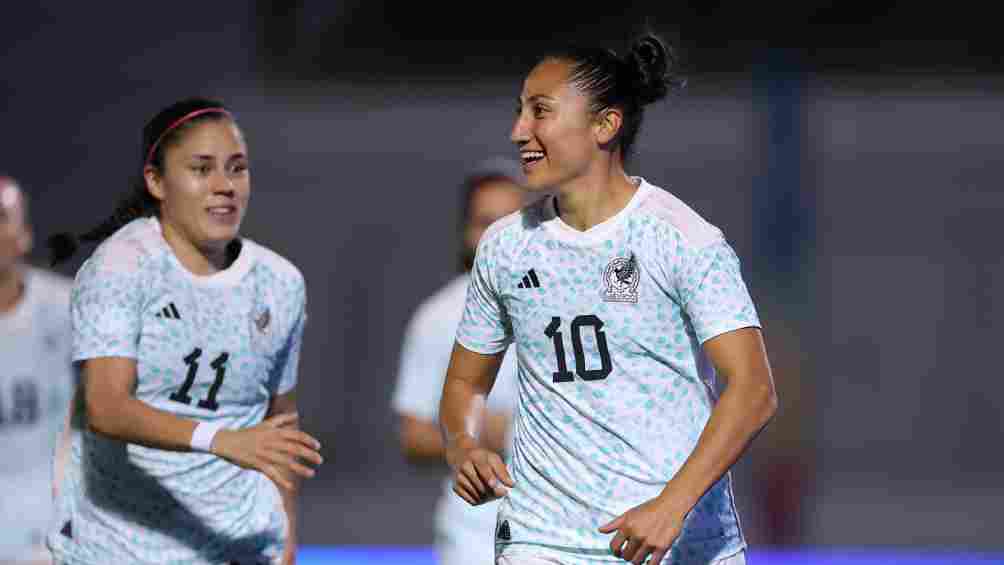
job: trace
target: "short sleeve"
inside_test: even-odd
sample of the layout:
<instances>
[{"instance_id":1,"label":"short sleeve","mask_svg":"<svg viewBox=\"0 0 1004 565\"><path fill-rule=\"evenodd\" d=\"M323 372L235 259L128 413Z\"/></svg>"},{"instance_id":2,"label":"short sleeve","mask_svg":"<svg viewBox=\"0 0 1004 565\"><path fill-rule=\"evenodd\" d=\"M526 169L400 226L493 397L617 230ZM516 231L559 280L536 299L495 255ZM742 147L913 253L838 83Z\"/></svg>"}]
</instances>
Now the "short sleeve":
<instances>
[{"instance_id":1,"label":"short sleeve","mask_svg":"<svg viewBox=\"0 0 1004 565\"><path fill-rule=\"evenodd\" d=\"M98 357L137 357L141 326L144 295L144 287L139 259L116 257L109 249L101 253L97 253L84 263L77 275L71 292L70 309L72 336L72 358L75 362Z\"/></svg>"},{"instance_id":2,"label":"short sleeve","mask_svg":"<svg viewBox=\"0 0 1004 565\"><path fill-rule=\"evenodd\" d=\"M478 249L471 275L464 312L457 333L457 341L464 347L475 352L485 354L494 354L505 350L514 339L511 324L494 280L498 266L493 241L483 239Z\"/></svg>"},{"instance_id":3,"label":"short sleeve","mask_svg":"<svg viewBox=\"0 0 1004 565\"><path fill-rule=\"evenodd\" d=\"M392 402L392 406L395 411L428 420L436 420L446 368L443 363L444 359L448 365L449 351L440 351L444 338L439 332L442 328L432 326L419 311L410 321L406 329L399 361L397 380Z\"/></svg>"},{"instance_id":4,"label":"short sleeve","mask_svg":"<svg viewBox=\"0 0 1004 565\"><path fill-rule=\"evenodd\" d=\"M292 321L289 332L284 341L276 360L276 366L273 381L273 389L277 395L285 394L294 389L298 381L298 369L304 331L307 317L305 288L302 284L299 299L294 301L291 317Z\"/></svg>"},{"instance_id":5,"label":"short sleeve","mask_svg":"<svg viewBox=\"0 0 1004 565\"><path fill-rule=\"evenodd\" d=\"M721 238L702 248L685 250L681 259L682 263L676 283L678 296L701 344L715 336L744 327L760 327L760 322L746 285L742 278L738 257L730 245Z\"/></svg>"}]
</instances>

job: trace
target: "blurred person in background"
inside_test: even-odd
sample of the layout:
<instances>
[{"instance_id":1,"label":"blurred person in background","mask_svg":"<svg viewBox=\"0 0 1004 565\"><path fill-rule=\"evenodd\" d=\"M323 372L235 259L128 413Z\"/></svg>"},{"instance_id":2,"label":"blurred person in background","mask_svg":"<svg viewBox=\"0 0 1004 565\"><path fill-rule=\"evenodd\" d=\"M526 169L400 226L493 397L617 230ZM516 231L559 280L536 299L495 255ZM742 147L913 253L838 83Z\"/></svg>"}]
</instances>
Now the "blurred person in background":
<instances>
[{"instance_id":1,"label":"blurred person in background","mask_svg":"<svg viewBox=\"0 0 1004 565\"><path fill-rule=\"evenodd\" d=\"M59 508L67 514L49 530L48 542L57 562L69 564L184 563L196 565L294 563L297 543L295 501L298 479L313 476L311 465L321 464L318 441L298 429L296 395L298 364L306 314L305 283L299 270L283 257L239 234L250 196L249 156L244 136L232 114L219 102L198 98L179 101L156 114L144 127L137 183L112 216L78 239L101 243L77 273L70 300L72 357L81 372L82 402L74 403L72 447L59 498ZM62 234L50 240L55 263L71 257L77 248L78 237Z\"/></svg>"},{"instance_id":2,"label":"blurred person in background","mask_svg":"<svg viewBox=\"0 0 1004 565\"><path fill-rule=\"evenodd\" d=\"M458 324L463 312L476 247L485 229L495 221L518 210L524 201L523 178L519 163L511 159L497 158L483 161L468 172L462 187L463 197L460 231L462 246L460 265L461 274L420 304L410 320L405 333L392 405L399 418L399 439L403 455L416 464L445 464L445 452L438 424L438 412L443 383ZM436 548L440 565L462 565L492 563L494 559L494 537L497 503L473 508L452 493L452 479L446 478L444 491L435 510ZM493 393L488 399L480 441L483 446L495 453L504 454L509 443L515 364L511 354L505 360Z\"/></svg>"},{"instance_id":3,"label":"blurred person in background","mask_svg":"<svg viewBox=\"0 0 1004 565\"><path fill-rule=\"evenodd\" d=\"M74 385L70 351L69 297L71 282L63 277L28 265L24 260L32 248L33 235L29 220L25 193L12 178L0 176L0 446L4 450L0 460L0 564L39 564L52 562L43 540L53 514L52 468L53 447L65 420Z\"/></svg>"},{"instance_id":4,"label":"blurred person in background","mask_svg":"<svg viewBox=\"0 0 1004 565\"><path fill-rule=\"evenodd\" d=\"M552 193L488 228L478 247L469 292L446 379L440 413L449 464L454 471L456 494L473 505L501 497L496 537L499 565L623 563L742 565L746 546L734 503L730 469L773 415L777 402L756 309L741 275L739 260L723 233L670 193L624 170L647 105L664 98L677 81L674 55L660 38L646 33L622 56L603 48L574 48L543 56L524 81L511 138L520 150L529 190ZM481 404L492 387L505 350L517 344L518 391L510 466L476 442ZM715 391L717 377L726 384L720 397Z\"/></svg>"}]
</instances>

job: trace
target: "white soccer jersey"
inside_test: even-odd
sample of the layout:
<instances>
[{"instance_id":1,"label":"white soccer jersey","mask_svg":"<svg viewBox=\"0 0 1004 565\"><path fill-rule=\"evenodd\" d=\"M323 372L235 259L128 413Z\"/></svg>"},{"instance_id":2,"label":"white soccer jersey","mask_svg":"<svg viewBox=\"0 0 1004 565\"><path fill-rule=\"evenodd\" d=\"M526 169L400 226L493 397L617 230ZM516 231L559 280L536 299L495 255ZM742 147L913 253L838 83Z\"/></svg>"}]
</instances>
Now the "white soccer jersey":
<instances>
[{"instance_id":1,"label":"white soccer jersey","mask_svg":"<svg viewBox=\"0 0 1004 565\"><path fill-rule=\"evenodd\" d=\"M572 229L557 216L551 195L489 227L479 246L465 313L456 337L463 347L482 353L500 352L513 342L518 344L518 397L511 471L516 484L501 504L496 537L502 551L537 544L615 560L608 547L612 534L599 534L598 528L627 510L657 496L691 454L715 403L713 375L700 347L707 339L738 328L759 326L758 317L740 273L738 258L721 233L674 196L638 178L639 188L622 212L585 232ZM705 563L735 554L745 546L733 500L728 474L710 489L690 514L666 563Z\"/></svg>"},{"instance_id":2,"label":"white soccer jersey","mask_svg":"<svg viewBox=\"0 0 1004 565\"><path fill-rule=\"evenodd\" d=\"M71 281L39 269L27 268L25 272L23 297L11 312L0 314L0 442L4 455L0 457L0 562L22 558L42 545L52 512L51 465L54 445L62 427L75 384L70 357L69 297Z\"/></svg>"},{"instance_id":3,"label":"white soccer jersey","mask_svg":"<svg viewBox=\"0 0 1004 565\"><path fill-rule=\"evenodd\" d=\"M438 422L438 412L444 381L461 316L463 312L470 278L470 274L462 274L421 304L407 325L400 361L397 384L392 403L394 410L421 419ZM474 555L493 555L495 522L498 505L497 501L473 507L452 492L452 475L444 482L444 493L436 508L436 528L440 543ZM515 359L510 351L505 356L493 389L487 400L487 408L497 412L512 413L514 406ZM474 563L476 559L465 559L457 562Z\"/></svg>"},{"instance_id":4,"label":"white soccer jersey","mask_svg":"<svg viewBox=\"0 0 1004 565\"><path fill-rule=\"evenodd\" d=\"M301 273L284 258L244 238L237 260L227 269L211 276L195 276L182 266L162 236L158 220L144 217L128 224L99 246L78 272L71 299L74 362L110 355L137 359L136 398L156 408L193 420L219 422L232 429L252 427L264 420L271 397L290 391L295 385L305 313L305 286ZM92 433L86 430L77 434L63 494L73 515L50 531L49 541L58 559L74 564L135 563L207 564L276 562L283 551L287 525L279 491L267 477L207 453L166 451L118 441Z\"/></svg>"}]
</instances>

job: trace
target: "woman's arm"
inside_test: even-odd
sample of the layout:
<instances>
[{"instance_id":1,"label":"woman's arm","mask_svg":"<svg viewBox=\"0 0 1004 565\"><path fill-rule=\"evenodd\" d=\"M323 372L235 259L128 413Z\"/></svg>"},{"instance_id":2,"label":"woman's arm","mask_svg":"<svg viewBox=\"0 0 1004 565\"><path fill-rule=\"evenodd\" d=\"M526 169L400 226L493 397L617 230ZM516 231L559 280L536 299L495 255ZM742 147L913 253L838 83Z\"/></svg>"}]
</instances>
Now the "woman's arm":
<instances>
[{"instance_id":1,"label":"woman's arm","mask_svg":"<svg viewBox=\"0 0 1004 565\"><path fill-rule=\"evenodd\" d=\"M198 423L155 408L135 398L134 393L137 377L136 360L124 357L103 357L85 360L83 370L86 413L89 428L95 433L121 441L172 451L190 451L192 435ZM320 465L319 443L309 435L287 426L296 420L295 414L279 414L254 427L238 430L219 430L210 446L212 453L245 468L258 470L280 485L293 488L287 476L295 475L310 477L314 471L296 461L295 456Z\"/></svg>"},{"instance_id":2,"label":"woman's arm","mask_svg":"<svg viewBox=\"0 0 1004 565\"><path fill-rule=\"evenodd\" d=\"M672 477L658 497L629 510L601 528L600 533L618 532L610 543L611 550L626 561L641 562L651 553L653 562L660 562L682 529L685 518L708 489L723 477L773 416L777 406L776 393L760 330L752 327L730 331L710 339L704 344L704 350L726 384L725 390L715 406L694 450L677 473Z\"/></svg>"},{"instance_id":3,"label":"woman's arm","mask_svg":"<svg viewBox=\"0 0 1004 565\"><path fill-rule=\"evenodd\" d=\"M471 351L457 343L454 347L444 386L439 413L447 462L455 472L454 492L473 506L506 495L505 487L512 487L514 483L502 460L495 451L483 447L479 440L483 425L485 400L493 385L504 355L504 351L491 355L482 354Z\"/></svg>"},{"instance_id":4,"label":"woman's arm","mask_svg":"<svg viewBox=\"0 0 1004 565\"><path fill-rule=\"evenodd\" d=\"M83 361L83 381L85 389L85 402L88 427L95 433L122 441L165 450L178 451L190 451L190 442L198 421L185 419L152 407L134 397L137 377L137 364L135 359L123 357L102 357Z\"/></svg>"},{"instance_id":5,"label":"woman's arm","mask_svg":"<svg viewBox=\"0 0 1004 565\"><path fill-rule=\"evenodd\" d=\"M399 415L400 421L399 440L402 453L413 463L430 462L442 462L445 458L445 446L440 428L435 422L413 415L403 413ZM503 453L510 419L505 413L486 409L484 422L481 427L479 442L482 446L498 453Z\"/></svg>"},{"instance_id":6,"label":"woman's arm","mask_svg":"<svg viewBox=\"0 0 1004 565\"><path fill-rule=\"evenodd\" d=\"M713 409L710 419L699 438L696 448L676 475L670 480L662 495L671 498L680 511L688 512L711 486L721 479L775 414L778 402L761 332L756 328L745 328L723 334L707 341L703 348L725 384L725 390Z\"/></svg>"},{"instance_id":7,"label":"woman's arm","mask_svg":"<svg viewBox=\"0 0 1004 565\"><path fill-rule=\"evenodd\" d=\"M288 476L291 489L278 485L287 517L288 527L288 534L285 553L283 561L284 565L291 565L295 563L296 552L298 545L298 516L297 512L300 478L294 474ZM267 417L283 415L297 416L296 388L288 392L273 397ZM299 429L298 420L289 425L290 429Z\"/></svg>"}]
</instances>

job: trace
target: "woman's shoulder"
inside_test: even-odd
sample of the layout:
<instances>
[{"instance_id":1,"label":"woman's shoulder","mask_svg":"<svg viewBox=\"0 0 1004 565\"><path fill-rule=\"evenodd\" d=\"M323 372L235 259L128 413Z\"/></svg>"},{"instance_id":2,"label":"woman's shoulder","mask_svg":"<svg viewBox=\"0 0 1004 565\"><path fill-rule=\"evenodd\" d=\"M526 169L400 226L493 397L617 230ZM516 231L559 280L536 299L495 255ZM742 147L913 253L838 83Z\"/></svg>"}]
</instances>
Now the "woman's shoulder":
<instances>
[{"instance_id":1,"label":"woman's shoulder","mask_svg":"<svg viewBox=\"0 0 1004 565\"><path fill-rule=\"evenodd\" d=\"M242 238L242 253L251 253L256 267L266 272L271 276L298 288L303 288L305 284L304 276L298 267L290 260L272 249L253 240L246 238Z\"/></svg>"},{"instance_id":2,"label":"woman's shoulder","mask_svg":"<svg viewBox=\"0 0 1004 565\"><path fill-rule=\"evenodd\" d=\"M159 225L155 218L144 217L133 220L118 230L101 243L97 247L85 263L84 268L88 268L121 273L137 273L149 264L151 259L164 254L166 247L159 230Z\"/></svg>"},{"instance_id":3,"label":"woman's shoulder","mask_svg":"<svg viewBox=\"0 0 1004 565\"><path fill-rule=\"evenodd\" d=\"M639 179L641 183L640 189L645 191L639 206L639 212L643 215L650 217L658 225L664 226L668 231L693 247L700 248L723 239L724 235L720 228L711 223L684 201L668 190L649 183L643 179Z\"/></svg>"}]
</instances>

